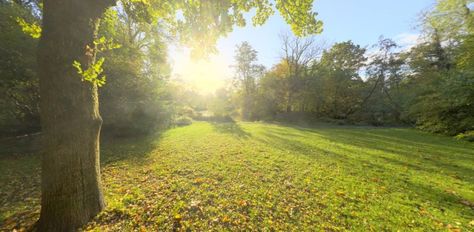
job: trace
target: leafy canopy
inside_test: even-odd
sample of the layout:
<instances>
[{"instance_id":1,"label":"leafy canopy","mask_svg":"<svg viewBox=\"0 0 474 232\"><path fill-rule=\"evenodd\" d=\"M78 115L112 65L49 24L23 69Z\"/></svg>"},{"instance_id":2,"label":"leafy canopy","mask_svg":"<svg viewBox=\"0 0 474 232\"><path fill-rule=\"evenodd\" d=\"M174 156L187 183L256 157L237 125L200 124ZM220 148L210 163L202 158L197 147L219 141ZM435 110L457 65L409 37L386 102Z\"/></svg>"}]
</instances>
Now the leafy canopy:
<instances>
[{"instance_id":1,"label":"leafy canopy","mask_svg":"<svg viewBox=\"0 0 474 232\"><path fill-rule=\"evenodd\" d=\"M193 48L193 54L199 56L216 50L214 46L218 38L231 32L234 26L244 27L247 23L243 13L256 11L252 18L252 24L256 26L264 24L269 17L274 14L276 9L289 25L296 36L305 36L313 34L319 34L322 30L322 22L316 18L317 14L312 10L313 0L298 0L294 1L282 0L271 1L269 0L199 0L156 1L150 0L121 0L118 5L119 9L121 7L129 14L137 20L147 22L160 21L166 24L171 34L176 37L182 43Z\"/></svg>"},{"instance_id":2,"label":"leafy canopy","mask_svg":"<svg viewBox=\"0 0 474 232\"><path fill-rule=\"evenodd\" d=\"M296 36L304 36L321 33L322 29L322 22L316 18L317 13L312 11L313 0L298 0L294 1L282 0L271 1L267 0L186 0L168 1L146 0L119 0L114 8L115 11L124 13L134 21L154 25L158 23L164 27L168 33L182 43L192 48L194 58L215 52L215 45L219 37L224 36L231 32L234 26L242 27L246 25L245 13L255 10L255 14L252 18L252 24L256 26L264 24L268 18L278 10L280 14L289 25ZM103 85L106 78L98 79L101 68L98 62L93 63L85 70L81 69L81 64L75 61L73 65L84 80ZM41 34L41 29L38 25L28 23L24 20L19 18L17 22L22 27L24 32L35 38L39 38ZM96 51L100 51L95 43ZM107 19L107 12L103 17ZM83 76L88 73L92 75Z\"/></svg>"}]
</instances>

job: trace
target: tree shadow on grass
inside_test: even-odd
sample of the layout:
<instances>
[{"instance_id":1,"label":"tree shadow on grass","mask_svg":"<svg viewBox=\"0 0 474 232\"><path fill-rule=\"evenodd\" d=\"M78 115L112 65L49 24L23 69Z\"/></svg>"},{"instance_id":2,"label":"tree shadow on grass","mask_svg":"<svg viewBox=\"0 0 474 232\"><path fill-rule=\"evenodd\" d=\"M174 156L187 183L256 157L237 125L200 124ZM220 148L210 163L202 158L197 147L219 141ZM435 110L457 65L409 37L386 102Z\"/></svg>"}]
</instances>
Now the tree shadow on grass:
<instances>
[{"instance_id":1,"label":"tree shadow on grass","mask_svg":"<svg viewBox=\"0 0 474 232\"><path fill-rule=\"evenodd\" d=\"M39 151L32 153L19 154L16 150L12 150L12 154L1 154L0 159L0 231L11 231L15 230L22 231L34 231L36 222L39 216L40 204L40 162ZM123 164L140 166L148 163L148 157L156 150L162 134L155 134L147 136L122 138L105 137L101 138L101 165L102 175L103 177L109 167Z\"/></svg>"},{"instance_id":2,"label":"tree shadow on grass","mask_svg":"<svg viewBox=\"0 0 474 232\"><path fill-rule=\"evenodd\" d=\"M247 138L251 137L251 134L245 131L234 121L230 122L211 122L211 124L217 132L226 134L230 134L237 137L242 138Z\"/></svg>"},{"instance_id":3,"label":"tree shadow on grass","mask_svg":"<svg viewBox=\"0 0 474 232\"><path fill-rule=\"evenodd\" d=\"M121 138L102 138L101 157L101 167L103 168L118 162L130 162L137 165L145 164L152 153L156 150L161 139L162 134L161 132L150 135L144 136L140 136Z\"/></svg>"},{"instance_id":4,"label":"tree shadow on grass","mask_svg":"<svg viewBox=\"0 0 474 232\"><path fill-rule=\"evenodd\" d=\"M358 130L333 131L327 130L317 133L325 138L344 147L367 148L373 153L377 153L378 158L382 158L394 164L399 163L405 166L416 165L422 170L435 173L441 171L445 172L453 176L457 176L473 185L474 183L474 164L474 146L465 142L455 141L448 137L443 137L421 133L422 132L393 129L393 132L382 129L379 130L375 129L366 131L358 129Z\"/></svg>"},{"instance_id":5,"label":"tree shadow on grass","mask_svg":"<svg viewBox=\"0 0 474 232\"><path fill-rule=\"evenodd\" d=\"M431 202L433 206L443 212L444 210L451 211L468 219L474 215L472 197L454 192L450 186L463 186L464 191L469 191L469 185L474 184L473 168L474 160L474 153L473 144L455 141L447 137L436 136L408 129L338 128L301 128L269 127L256 140L266 143L270 146L291 154L308 156L318 163L329 167L335 163L344 168L350 176L342 177L361 181L371 177L381 179L381 183L394 191L401 192L406 195L419 200L417 202ZM445 179L443 184L430 180L434 178L441 182L440 177ZM324 146L314 142L320 139ZM303 136L303 132L312 132Z\"/></svg>"},{"instance_id":6,"label":"tree shadow on grass","mask_svg":"<svg viewBox=\"0 0 474 232\"><path fill-rule=\"evenodd\" d=\"M288 138L291 137L298 140L298 137L304 138L303 132L310 133L309 135L319 139L323 139L332 143L335 148L355 154L362 152L367 153L366 157L389 160L400 165L411 166L416 166L421 170L429 172L448 171L447 174L451 174L460 177L464 180L474 184L474 149L474 144L462 141L457 141L449 137L430 134L412 129L386 128L377 128L369 127L365 128L355 127L335 127L312 128L294 127L290 130L283 128L271 128L265 131Z\"/></svg>"},{"instance_id":7,"label":"tree shadow on grass","mask_svg":"<svg viewBox=\"0 0 474 232\"><path fill-rule=\"evenodd\" d=\"M16 154L24 155L25 154L30 154L39 153L40 147L40 143L41 133L35 133L33 134L29 134L21 136L10 137L6 138L0 138L0 159L3 156L10 156Z\"/></svg>"},{"instance_id":8,"label":"tree shadow on grass","mask_svg":"<svg viewBox=\"0 0 474 232\"><path fill-rule=\"evenodd\" d=\"M387 143L392 145L401 146L405 148L426 148L434 150L448 151L452 153L460 153L470 157L474 155L473 145L474 144L462 141L457 141L450 137L441 135L438 135L407 128L389 128L367 127L344 127L334 126L331 128L316 128L292 127L298 130L305 131L317 134L321 136L325 136L329 139L337 139L337 141L341 140L345 142L365 145L364 142L359 140L364 138L376 140L378 142L384 142L385 144L374 143L372 146L386 147Z\"/></svg>"}]
</instances>

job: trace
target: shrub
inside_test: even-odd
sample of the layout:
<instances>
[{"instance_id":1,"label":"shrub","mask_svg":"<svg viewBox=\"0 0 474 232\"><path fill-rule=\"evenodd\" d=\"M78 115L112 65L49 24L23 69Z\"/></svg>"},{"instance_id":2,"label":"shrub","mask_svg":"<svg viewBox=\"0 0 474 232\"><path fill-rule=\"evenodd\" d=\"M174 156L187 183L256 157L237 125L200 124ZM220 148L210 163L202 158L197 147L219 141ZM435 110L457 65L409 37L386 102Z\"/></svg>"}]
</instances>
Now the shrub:
<instances>
[{"instance_id":1,"label":"shrub","mask_svg":"<svg viewBox=\"0 0 474 232\"><path fill-rule=\"evenodd\" d=\"M469 141L470 142L474 142L474 131L468 131L457 135L456 138L456 139Z\"/></svg>"},{"instance_id":2,"label":"shrub","mask_svg":"<svg viewBox=\"0 0 474 232\"><path fill-rule=\"evenodd\" d=\"M180 126L184 126L191 125L192 123L192 119L186 116L182 116L175 119L175 125Z\"/></svg>"},{"instance_id":3,"label":"shrub","mask_svg":"<svg viewBox=\"0 0 474 232\"><path fill-rule=\"evenodd\" d=\"M197 114L194 109L188 106L183 106L185 107L180 108L177 113L179 114L177 115L180 115L188 117L193 118L197 116Z\"/></svg>"}]
</instances>

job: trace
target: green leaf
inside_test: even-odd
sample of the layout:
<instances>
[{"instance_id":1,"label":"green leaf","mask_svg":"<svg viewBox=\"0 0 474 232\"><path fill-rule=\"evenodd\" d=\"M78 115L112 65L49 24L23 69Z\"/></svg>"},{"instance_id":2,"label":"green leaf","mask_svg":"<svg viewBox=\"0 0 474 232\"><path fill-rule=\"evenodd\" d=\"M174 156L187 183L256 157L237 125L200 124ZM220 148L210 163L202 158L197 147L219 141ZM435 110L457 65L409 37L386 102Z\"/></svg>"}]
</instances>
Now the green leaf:
<instances>
[{"instance_id":1,"label":"green leaf","mask_svg":"<svg viewBox=\"0 0 474 232\"><path fill-rule=\"evenodd\" d=\"M106 82L106 76L104 75L100 76L103 72L103 67L102 67L105 60L103 57L98 60L90 65L86 70L83 70L81 63L77 61L73 61L73 62L72 66L76 69L78 74L81 76L81 80L83 81L87 81L99 87L102 87Z\"/></svg>"},{"instance_id":2,"label":"green leaf","mask_svg":"<svg viewBox=\"0 0 474 232\"><path fill-rule=\"evenodd\" d=\"M42 29L39 25L34 22L35 23L30 23L26 22L23 18L17 17L16 22L17 20L18 26L19 24L22 28L22 31L26 34L30 35L31 37L36 39L40 37L41 35Z\"/></svg>"}]
</instances>

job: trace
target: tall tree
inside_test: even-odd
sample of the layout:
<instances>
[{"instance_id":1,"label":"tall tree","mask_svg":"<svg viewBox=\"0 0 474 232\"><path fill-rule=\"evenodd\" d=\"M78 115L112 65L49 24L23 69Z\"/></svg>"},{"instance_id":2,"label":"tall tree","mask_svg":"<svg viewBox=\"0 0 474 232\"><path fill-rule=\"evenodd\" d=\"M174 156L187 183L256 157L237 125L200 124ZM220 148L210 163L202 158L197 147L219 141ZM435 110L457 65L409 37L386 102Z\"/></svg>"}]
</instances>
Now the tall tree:
<instances>
[{"instance_id":1,"label":"tall tree","mask_svg":"<svg viewBox=\"0 0 474 232\"><path fill-rule=\"evenodd\" d=\"M362 83L362 80L359 74L361 68L363 67L366 60L365 53L366 49L354 44L350 41L337 43L329 50L324 52L320 62L318 65L321 71L320 75L324 75L323 82L324 88L323 92L325 96L324 107L328 114L329 114L334 118L341 118L345 119L360 103L359 91Z\"/></svg>"},{"instance_id":2,"label":"tall tree","mask_svg":"<svg viewBox=\"0 0 474 232\"><path fill-rule=\"evenodd\" d=\"M234 65L236 75L235 77L236 83L241 93L242 101L241 106L241 110L242 118L246 120L254 119L255 101L256 94L257 90L257 82L259 77L263 74L264 68L263 66L257 64L257 51L253 49L249 43L245 41L238 45L237 44L235 59L236 64Z\"/></svg>"},{"instance_id":3,"label":"tall tree","mask_svg":"<svg viewBox=\"0 0 474 232\"><path fill-rule=\"evenodd\" d=\"M259 81L258 86L259 86L257 98L257 115L259 119L272 119L280 112L286 111L287 103L287 92L288 88L287 75L288 68L287 67L287 62L282 61L275 65L262 76Z\"/></svg>"},{"instance_id":4,"label":"tall tree","mask_svg":"<svg viewBox=\"0 0 474 232\"><path fill-rule=\"evenodd\" d=\"M408 113L419 128L434 132L455 135L461 133L468 133L474 129L474 108L472 104L474 100L474 73L472 67L473 62L474 14L472 10L472 0L439 0L434 9L426 14L424 22L426 42L414 47L409 54L409 65L413 72L407 85L412 92L408 106Z\"/></svg>"},{"instance_id":5,"label":"tall tree","mask_svg":"<svg viewBox=\"0 0 474 232\"><path fill-rule=\"evenodd\" d=\"M367 69L369 89L369 91L365 96L363 101L361 104L364 108L366 112L370 112L370 116L373 123L382 123L389 117L393 118L398 122L401 111L399 103L394 98L391 90L396 90L401 80L399 73L401 65L401 60L397 58L399 54L394 51L398 46L393 40L386 38L380 37L377 45L374 45L379 49L373 57Z\"/></svg>"},{"instance_id":6,"label":"tall tree","mask_svg":"<svg viewBox=\"0 0 474 232\"><path fill-rule=\"evenodd\" d=\"M295 99L298 99L298 93L300 93L303 87L307 85L305 78L310 64L318 58L323 49L322 46L317 46L315 39L311 37L303 39L304 38L293 37L288 34L282 34L281 37L283 54L281 58L286 64L287 70L286 75L287 73L288 91L286 111L291 112L295 106Z\"/></svg>"},{"instance_id":7,"label":"tall tree","mask_svg":"<svg viewBox=\"0 0 474 232\"><path fill-rule=\"evenodd\" d=\"M43 0L42 34L39 43L38 58L41 102L41 122L43 131L42 174L42 205L39 226L39 231L70 231L84 224L101 211L104 205L100 182L99 153L99 136L102 120L99 113L97 87L103 80L98 78L103 60L96 61L97 42L95 43L100 18L106 9L116 4L115 0L65 0L61 1ZM228 1L168 1L122 0L119 6L130 10L136 19L148 22L159 20L169 23L172 32L183 42L196 48L212 46L218 37L231 31L234 25L245 26L244 13L256 8L256 14L253 18L253 25L263 24L274 11L270 0ZM320 32L322 25L312 10L312 0L292 1L277 0L275 6L296 35L301 36ZM177 17L178 11L182 17Z\"/></svg>"},{"instance_id":8,"label":"tall tree","mask_svg":"<svg viewBox=\"0 0 474 232\"><path fill-rule=\"evenodd\" d=\"M113 1L73 0L58 1L44 0L41 38L39 43L38 58L40 86L40 96L41 120L43 135L42 168L42 183L41 214L38 227L40 231L70 231L82 225L88 221L104 208L104 202L100 184L99 153L99 136L102 120L99 114L98 103L97 85L83 82L81 77L72 66L73 61L78 61L86 67L93 65L95 61L94 40L96 36L100 18L104 11L114 3Z\"/></svg>"},{"instance_id":9,"label":"tall tree","mask_svg":"<svg viewBox=\"0 0 474 232\"><path fill-rule=\"evenodd\" d=\"M150 133L156 129L168 126L170 122L173 109L171 98L169 94L169 67L166 56L167 48L162 27L158 22L148 24L137 22L125 11L119 12L109 9L102 18L99 33L99 37L110 38L114 44L120 44L114 49L108 50L98 55L105 58L104 72L108 78L106 85L99 89L100 111L104 121L103 130L107 135L126 136Z\"/></svg>"}]
</instances>

